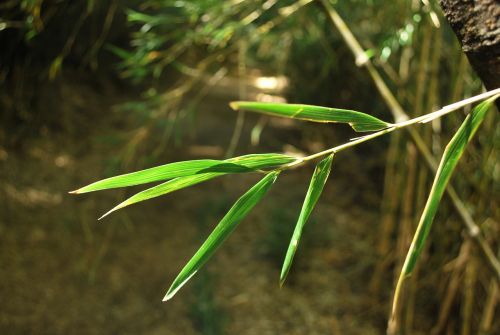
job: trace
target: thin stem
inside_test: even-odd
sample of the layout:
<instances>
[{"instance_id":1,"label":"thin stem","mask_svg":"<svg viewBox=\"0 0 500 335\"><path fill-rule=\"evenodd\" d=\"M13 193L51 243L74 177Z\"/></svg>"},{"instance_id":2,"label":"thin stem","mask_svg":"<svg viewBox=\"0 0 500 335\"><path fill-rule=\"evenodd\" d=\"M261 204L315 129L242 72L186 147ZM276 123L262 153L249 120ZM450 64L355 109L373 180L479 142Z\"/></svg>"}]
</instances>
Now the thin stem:
<instances>
[{"instance_id":1,"label":"thin stem","mask_svg":"<svg viewBox=\"0 0 500 335\"><path fill-rule=\"evenodd\" d=\"M301 158L296 161L282 167L279 169L282 170L287 169L304 163L317 158L330 154L335 154L345 149L349 148L394 131L400 129L419 123L425 123L441 117L447 114L457 110L465 106L493 96L500 95L500 88L499 88L475 96L446 106L434 112L408 120L393 124L389 127L368 135L356 138L351 141L335 147L327 149L317 153Z\"/></svg>"},{"instance_id":2,"label":"thin stem","mask_svg":"<svg viewBox=\"0 0 500 335\"><path fill-rule=\"evenodd\" d=\"M364 66L368 71L380 94L390 109L396 121L403 121L409 118L382 78L365 53L362 47L343 20L327 0L319 0L333 24L339 31L354 55L358 66ZM461 218L463 223L467 229L470 237L471 236L479 247L483 256L490 268L496 276L498 281L500 281L500 263L494 254L491 248L482 235L478 226L474 221L471 216L465 205L456 192L453 185L449 184L446 190L451 199L454 206ZM410 126L407 130L411 138L415 143L420 153L431 171L436 172L437 168L437 163L428 148L422 137Z\"/></svg>"},{"instance_id":3,"label":"thin stem","mask_svg":"<svg viewBox=\"0 0 500 335\"><path fill-rule=\"evenodd\" d=\"M240 41L238 48L238 94L240 99L245 99L246 95L247 95L246 90L246 74L247 76L246 60L245 60L247 49L247 41ZM240 110L238 113L236 122L233 133L231 138L230 143L226 152L226 158L233 156L240 139L242 132L244 124L245 118L245 112Z\"/></svg>"}]
</instances>

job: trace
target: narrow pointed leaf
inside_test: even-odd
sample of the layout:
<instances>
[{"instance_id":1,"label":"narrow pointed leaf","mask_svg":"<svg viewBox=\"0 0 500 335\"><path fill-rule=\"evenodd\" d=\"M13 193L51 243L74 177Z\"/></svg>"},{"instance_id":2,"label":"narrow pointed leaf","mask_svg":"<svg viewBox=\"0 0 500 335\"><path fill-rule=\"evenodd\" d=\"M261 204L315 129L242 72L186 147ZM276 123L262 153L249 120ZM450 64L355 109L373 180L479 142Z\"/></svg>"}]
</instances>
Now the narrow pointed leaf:
<instances>
[{"instance_id":1,"label":"narrow pointed leaf","mask_svg":"<svg viewBox=\"0 0 500 335\"><path fill-rule=\"evenodd\" d=\"M377 118L368 114L351 110L332 108L311 105L295 104L273 103L237 101L230 104L231 107L236 110L243 110L262 113L271 115L291 118L301 120L326 123L336 122L349 124L355 131L362 132L377 131L391 126L391 124Z\"/></svg>"},{"instance_id":2,"label":"narrow pointed leaf","mask_svg":"<svg viewBox=\"0 0 500 335\"><path fill-rule=\"evenodd\" d=\"M241 196L222 219L213 231L195 254L181 271L172 284L163 300L166 301L172 298L178 291L208 260L234 230L240 222L264 196L276 180L279 172L275 171L267 175L242 196Z\"/></svg>"},{"instance_id":3,"label":"narrow pointed leaf","mask_svg":"<svg viewBox=\"0 0 500 335\"><path fill-rule=\"evenodd\" d=\"M151 199L163 195L165 195L184 188L189 187L225 174L226 173L205 173L189 176L176 178L161 184L137 193L119 204L100 217L99 221L113 212L120 209L136 203Z\"/></svg>"},{"instance_id":4,"label":"narrow pointed leaf","mask_svg":"<svg viewBox=\"0 0 500 335\"><path fill-rule=\"evenodd\" d=\"M447 145L444 152L434 179L429 196L420 219L414 236L397 283L393 306L393 312L397 302L402 284L405 278L411 274L422 251L429 233L441 199L445 191L451 176L468 143L471 139L484 119L486 113L492 105L495 99L499 97L498 95L483 102L474 108L471 114L468 115L458 130Z\"/></svg>"},{"instance_id":5,"label":"narrow pointed leaf","mask_svg":"<svg viewBox=\"0 0 500 335\"><path fill-rule=\"evenodd\" d=\"M122 175L112 177L98 181L72 192L77 194L101 190L131 186L165 180L205 173L240 173L251 172L258 169L269 168L275 167L293 162L296 158L287 155L270 153L272 154L255 154L242 156L224 160L217 160L207 159L176 162Z\"/></svg>"},{"instance_id":6,"label":"narrow pointed leaf","mask_svg":"<svg viewBox=\"0 0 500 335\"><path fill-rule=\"evenodd\" d=\"M99 218L99 220L117 210L133 204L171 193L178 190L230 173L241 172L242 169L246 169L249 171L254 171L258 169L274 167L297 160L290 156L278 154L254 154L228 159L226 162L204 169L202 173L173 179L140 192L132 196L116 206ZM221 172L207 172L209 171L223 171ZM235 166L238 167L238 171L235 170ZM228 163L230 167L227 167Z\"/></svg>"},{"instance_id":7,"label":"narrow pointed leaf","mask_svg":"<svg viewBox=\"0 0 500 335\"><path fill-rule=\"evenodd\" d=\"M282 286L288 274L302 234L303 229L322 192L331 170L331 167L333 158L333 154L319 162L316 167L311 180L298 220L289 245L281 272L280 277L280 284Z\"/></svg>"}]
</instances>

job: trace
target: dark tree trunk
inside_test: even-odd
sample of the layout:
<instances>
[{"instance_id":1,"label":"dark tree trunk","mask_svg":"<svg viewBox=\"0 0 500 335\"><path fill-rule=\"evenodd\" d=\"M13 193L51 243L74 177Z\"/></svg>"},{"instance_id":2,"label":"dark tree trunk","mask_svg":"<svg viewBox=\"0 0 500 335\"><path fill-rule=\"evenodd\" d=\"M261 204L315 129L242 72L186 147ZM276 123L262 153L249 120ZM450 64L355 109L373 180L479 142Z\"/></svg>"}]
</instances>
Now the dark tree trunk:
<instances>
[{"instance_id":1,"label":"dark tree trunk","mask_svg":"<svg viewBox=\"0 0 500 335\"><path fill-rule=\"evenodd\" d=\"M500 0L439 0L440 4L447 19L458 38L462 46L464 52L468 58L471 65L478 75L488 90L495 89L500 87Z\"/></svg>"}]
</instances>

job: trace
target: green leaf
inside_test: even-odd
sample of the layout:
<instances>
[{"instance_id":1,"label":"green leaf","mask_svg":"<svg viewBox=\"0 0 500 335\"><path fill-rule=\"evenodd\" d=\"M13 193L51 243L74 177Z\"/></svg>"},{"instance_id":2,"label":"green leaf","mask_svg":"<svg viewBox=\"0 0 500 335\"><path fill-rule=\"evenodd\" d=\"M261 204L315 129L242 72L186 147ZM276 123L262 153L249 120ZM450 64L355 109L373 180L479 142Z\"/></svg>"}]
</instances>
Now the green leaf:
<instances>
[{"instance_id":1,"label":"green leaf","mask_svg":"<svg viewBox=\"0 0 500 335\"><path fill-rule=\"evenodd\" d=\"M313 174L296 226L291 239L285 258L280 277L280 284L282 286L288 274L301 237L304 226L316 204L322 192L331 170L333 154L318 163Z\"/></svg>"},{"instance_id":2,"label":"green leaf","mask_svg":"<svg viewBox=\"0 0 500 335\"><path fill-rule=\"evenodd\" d=\"M179 177L137 193L116 206L100 217L99 220L105 217L115 211L130 205L173 192L229 173L244 172L249 172L265 168L274 168L281 165L295 161L294 157L278 154L253 154L229 159L225 161L218 161L218 164L207 167L202 170L197 174L183 177Z\"/></svg>"},{"instance_id":3,"label":"green leaf","mask_svg":"<svg viewBox=\"0 0 500 335\"><path fill-rule=\"evenodd\" d=\"M500 95L497 95L483 102L474 108L471 114L468 115L458 130L447 145L444 152L434 179L429 196L420 219L414 236L398 280L394 297L393 310L394 312L402 284L405 278L411 274L422 251L429 233L440 202L453 172L458 162L465 150L467 143L471 140L494 101Z\"/></svg>"},{"instance_id":4,"label":"green leaf","mask_svg":"<svg viewBox=\"0 0 500 335\"><path fill-rule=\"evenodd\" d=\"M95 182L70 193L77 194L108 189L138 185L148 183L199 174L216 172L219 173L238 173L251 172L259 169L275 167L293 162L297 158L281 154L269 153L271 154L255 154L242 156L224 160L215 160L207 159L176 162L135 172L112 177Z\"/></svg>"},{"instance_id":5,"label":"green leaf","mask_svg":"<svg viewBox=\"0 0 500 335\"><path fill-rule=\"evenodd\" d=\"M174 281L162 301L166 301L172 298L178 291L208 260L234 230L240 222L264 196L276 180L280 171L275 171L268 174L243 195L236 202L222 219L213 231L195 254L184 267Z\"/></svg>"},{"instance_id":6,"label":"green leaf","mask_svg":"<svg viewBox=\"0 0 500 335\"><path fill-rule=\"evenodd\" d=\"M187 187L192 186L225 174L226 173L204 173L201 174L190 176L176 178L156 186L150 188L135 194L119 204L101 216L98 220L100 220L107 216L113 212L133 204L147 200L179 190Z\"/></svg>"},{"instance_id":7,"label":"green leaf","mask_svg":"<svg viewBox=\"0 0 500 335\"><path fill-rule=\"evenodd\" d=\"M119 57L125 60L133 57L133 54L130 52L126 51L126 50L116 46L109 44L104 47Z\"/></svg>"},{"instance_id":8,"label":"green leaf","mask_svg":"<svg viewBox=\"0 0 500 335\"><path fill-rule=\"evenodd\" d=\"M355 111L342 109L331 108L309 105L295 104L273 103L255 102L237 101L230 104L231 108L238 110L243 110L268 114L272 115L310 121L328 123L333 122L348 123L356 132L367 132L381 130L392 125L377 118L367 114Z\"/></svg>"}]
</instances>

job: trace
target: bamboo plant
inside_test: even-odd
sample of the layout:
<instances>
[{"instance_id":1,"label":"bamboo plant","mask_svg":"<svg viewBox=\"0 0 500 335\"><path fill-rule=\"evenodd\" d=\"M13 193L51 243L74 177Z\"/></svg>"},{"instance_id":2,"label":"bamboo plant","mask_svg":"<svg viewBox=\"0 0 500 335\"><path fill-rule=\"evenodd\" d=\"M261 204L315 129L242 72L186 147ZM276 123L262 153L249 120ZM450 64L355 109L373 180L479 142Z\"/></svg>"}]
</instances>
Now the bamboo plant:
<instances>
[{"instance_id":1,"label":"bamboo plant","mask_svg":"<svg viewBox=\"0 0 500 335\"><path fill-rule=\"evenodd\" d=\"M335 155L341 151L400 129L422 123L427 123L468 105L480 102L465 119L448 144L442 157L411 245L409 249L394 293L393 312L396 308L401 288L406 278L411 275L427 239L440 202L453 172L467 145L471 140L494 102L500 95L499 88L447 106L434 112L408 120L395 123L386 122L368 114L351 110L296 104L272 103L237 101L230 104L233 109L267 114L272 116L326 123L345 123L350 125L355 132L369 133L338 146L303 157L295 157L281 153L253 154L223 160L205 159L176 162L100 180L71 192L77 194L157 182L161 183L138 193L132 196L105 213L100 219L119 209L218 177L229 174L256 173L263 174L263 178L238 199L175 279L165 295L163 302L171 299L196 273L213 255L216 251L254 207L262 199L277 180L280 174L293 167L301 166L318 160L299 215L284 261L279 281L282 286L289 271L305 225L319 198L330 173Z\"/></svg>"}]
</instances>

